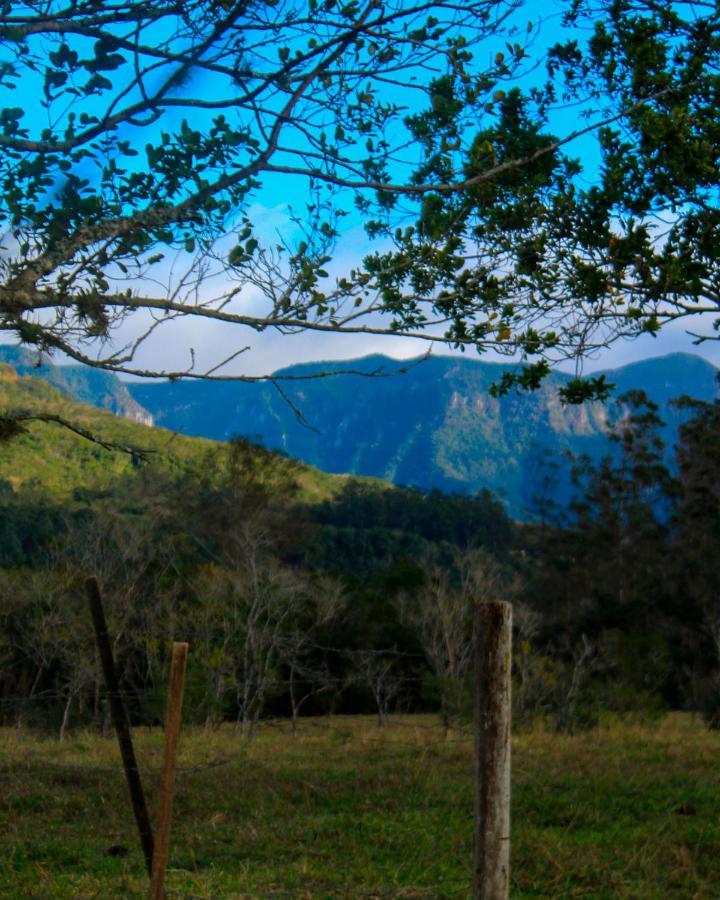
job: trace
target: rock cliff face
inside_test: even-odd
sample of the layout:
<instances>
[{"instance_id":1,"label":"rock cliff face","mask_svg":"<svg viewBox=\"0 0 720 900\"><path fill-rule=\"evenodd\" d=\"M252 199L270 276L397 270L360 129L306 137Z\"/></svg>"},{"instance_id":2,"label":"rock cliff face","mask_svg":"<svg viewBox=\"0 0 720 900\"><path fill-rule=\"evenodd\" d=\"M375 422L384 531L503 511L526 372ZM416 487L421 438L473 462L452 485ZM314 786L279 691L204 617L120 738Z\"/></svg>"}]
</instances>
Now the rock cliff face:
<instances>
[{"instance_id":1,"label":"rock cliff face","mask_svg":"<svg viewBox=\"0 0 720 900\"><path fill-rule=\"evenodd\" d=\"M56 366L43 359L38 367L38 359L37 355L21 348L0 346L0 361L12 366L21 375L28 375L40 377L66 394L81 402L87 403L151 427L154 423L152 414L142 407L130 393L124 383L113 374L81 366Z\"/></svg>"},{"instance_id":2,"label":"rock cliff face","mask_svg":"<svg viewBox=\"0 0 720 900\"><path fill-rule=\"evenodd\" d=\"M560 499L568 493L568 473L564 450L596 456L604 452L611 408L599 403L568 407L561 404L556 390L568 377L556 372L537 392L492 398L487 390L509 366L453 357L433 357L400 374L400 363L376 356L350 362L294 366L277 374L296 376L348 368L370 374L285 382L284 389L306 421L305 425L271 385L220 383L132 384L130 390L143 407L151 411L158 424L184 433L221 439L245 435L325 470L377 476L398 484L465 492L488 488L504 497L514 515L528 515L543 484L551 479ZM618 395L631 388L641 388L659 404L667 425L664 438L671 443L680 419L668 401L685 393L706 400L715 396L717 369L697 356L677 354L641 362L607 373Z\"/></svg>"}]
</instances>

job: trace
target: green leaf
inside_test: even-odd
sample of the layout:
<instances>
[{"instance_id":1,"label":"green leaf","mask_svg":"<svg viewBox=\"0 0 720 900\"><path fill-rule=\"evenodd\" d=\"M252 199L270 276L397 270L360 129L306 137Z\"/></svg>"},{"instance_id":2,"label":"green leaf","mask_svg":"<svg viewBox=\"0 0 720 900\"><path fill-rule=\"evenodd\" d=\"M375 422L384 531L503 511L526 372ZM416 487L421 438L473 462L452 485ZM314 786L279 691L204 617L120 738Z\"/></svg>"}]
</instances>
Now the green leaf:
<instances>
[{"instance_id":1,"label":"green leaf","mask_svg":"<svg viewBox=\"0 0 720 900\"><path fill-rule=\"evenodd\" d=\"M559 393L562 402L566 405L575 405L590 401L604 401L608 399L615 385L606 381L606 377L602 375L597 377L585 378L575 378L560 388Z\"/></svg>"}]
</instances>

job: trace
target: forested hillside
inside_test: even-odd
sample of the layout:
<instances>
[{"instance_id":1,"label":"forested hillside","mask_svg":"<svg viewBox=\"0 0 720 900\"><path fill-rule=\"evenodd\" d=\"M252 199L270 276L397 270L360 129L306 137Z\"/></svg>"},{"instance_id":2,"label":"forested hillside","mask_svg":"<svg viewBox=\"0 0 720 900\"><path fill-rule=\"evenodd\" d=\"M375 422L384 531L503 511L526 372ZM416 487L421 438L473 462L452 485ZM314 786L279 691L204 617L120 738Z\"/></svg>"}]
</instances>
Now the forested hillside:
<instances>
[{"instance_id":1,"label":"forested hillside","mask_svg":"<svg viewBox=\"0 0 720 900\"><path fill-rule=\"evenodd\" d=\"M223 445L148 428L74 402L38 378L21 376L5 366L0 378L0 405L57 415L104 439L146 450L146 462L123 452L111 452L55 424L34 422L26 432L0 444L2 649L8 664L0 681L4 719L61 727L102 715L93 697L100 679L82 584L84 576L97 574L105 592L124 685L136 698L140 721L154 717L154 684L161 676L169 640L181 634L193 644L194 711L207 722L238 716L247 728L270 710L300 713L327 704L385 712L396 703L435 706L445 694L442 658L427 670L422 634L430 641L431 623L419 624L434 595L426 590L415 611L407 604L420 586L435 579L454 610L457 646L470 647L468 593L460 605L439 572L463 571L471 581L509 565L514 526L499 503L486 493L477 498L398 491L387 484L330 476L243 441ZM469 657L453 675L454 685L465 676Z\"/></svg>"},{"instance_id":2,"label":"forested hillside","mask_svg":"<svg viewBox=\"0 0 720 900\"><path fill-rule=\"evenodd\" d=\"M145 457L107 450L53 423L32 423L27 432L0 444L0 639L4 665L0 681L3 721L58 728L64 733L74 723L103 725L106 710L99 701L100 680L82 579L95 573L103 585L123 683L137 722L155 722L169 643L180 636L192 644L191 715L208 725L235 718L249 734L263 715L375 711L381 722L390 710L438 710L447 726L469 714L473 605L487 596L511 599L516 607L515 712L517 725L541 716L563 731L589 727L605 715L649 715L668 707L701 710L710 724L720 725L719 582L709 561L720 554L720 403L686 400L674 410L681 424L670 468L659 409L637 390L624 393L607 417L613 423L600 458L575 454L560 461L571 475L572 501L568 508L541 497L536 524L517 524L491 492L447 494L328 475L240 439L226 444L178 436L75 403L44 382L4 368L0 374L0 404L57 413L107 440L153 451Z\"/></svg>"}]
</instances>

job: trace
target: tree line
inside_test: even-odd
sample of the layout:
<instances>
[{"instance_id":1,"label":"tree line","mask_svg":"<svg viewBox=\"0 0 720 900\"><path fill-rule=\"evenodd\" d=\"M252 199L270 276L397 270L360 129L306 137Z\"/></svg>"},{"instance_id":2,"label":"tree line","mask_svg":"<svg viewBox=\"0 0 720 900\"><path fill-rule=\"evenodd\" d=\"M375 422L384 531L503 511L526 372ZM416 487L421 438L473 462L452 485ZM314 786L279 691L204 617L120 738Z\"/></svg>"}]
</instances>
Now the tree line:
<instances>
[{"instance_id":1,"label":"tree line","mask_svg":"<svg viewBox=\"0 0 720 900\"><path fill-rule=\"evenodd\" d=\"M632 391L617 399L618 414L608 454L595 463L587 457L569 459L576 496L567 511L545 507L545 520L529 528L527 596L538 614L537 640L547 653L560 656L572 668L578 695L573 700L578 718L596 721L603 706L622 710L636 706L684 708L701 711L711 726L720 727L720 607L717 569L714 563L720 539L720 443L720 403L682 398L674 402L684 413L672 461L666 463L658 409L642 392Z\"/></svg>"}]
</instances>

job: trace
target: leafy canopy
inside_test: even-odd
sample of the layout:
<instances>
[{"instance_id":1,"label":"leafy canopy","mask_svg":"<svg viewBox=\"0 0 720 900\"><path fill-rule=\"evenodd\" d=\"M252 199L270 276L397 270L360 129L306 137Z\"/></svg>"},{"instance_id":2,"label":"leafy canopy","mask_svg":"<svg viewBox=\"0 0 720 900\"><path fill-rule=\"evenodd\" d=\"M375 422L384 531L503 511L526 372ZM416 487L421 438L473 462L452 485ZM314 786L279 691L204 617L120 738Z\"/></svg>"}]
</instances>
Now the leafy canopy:
<instances>
[{"instance_id":1,"label":"leafy canopy","mask_svg":"<svg viewBox=\"0 0 720 900\"><path fill-rule=\"evenodd\" d=\"M214 320L239 331L236 355L248 349L246 335L268 330L410 335L482 352L491 347L535 362L520 382L532 385L544 374L548 360L579 355L617 338L656 331L665 320L718 310L720 241L718 203L720 22L714 4L699 2L657 3L652 0L578 0L564 4L562 31L539 28L523 0L474 0L464 3L244 0L104 4L89 0L0 4L0 217L3 233L0 261L0 329L42 352L62 351L76 360L116 371L176 377L219 377L224 359L199 367L190 349L187 368L171 372L139 360L138 351L161 327L183 316ZM373 246L351 271L340 272L332 254L361 221ZM261 205L288 205L287 228L269 236L258 224ZM603 393L605 386L577 384L570 400Z\"/></svg>"}]
</instances>

